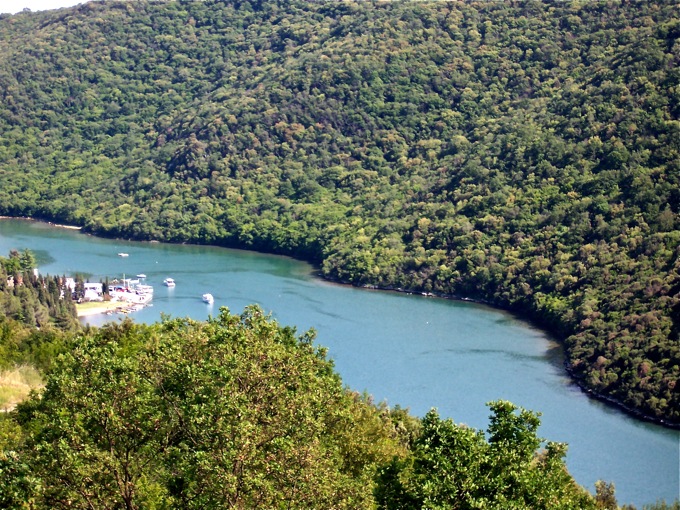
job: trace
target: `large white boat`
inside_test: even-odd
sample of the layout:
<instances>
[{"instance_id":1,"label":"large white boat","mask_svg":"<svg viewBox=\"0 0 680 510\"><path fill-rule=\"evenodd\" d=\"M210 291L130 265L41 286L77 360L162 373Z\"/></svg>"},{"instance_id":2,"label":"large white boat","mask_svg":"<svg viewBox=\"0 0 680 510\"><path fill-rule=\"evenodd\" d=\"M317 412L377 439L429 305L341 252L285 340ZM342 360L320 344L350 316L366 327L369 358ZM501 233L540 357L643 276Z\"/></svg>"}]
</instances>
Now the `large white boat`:
<instances>
[{"instance_id":1,"label":"large white boat","mask_svg":"<svg viewBox=\"0 0 680 510\"><path fill-rule=\"evenodd\" d=\"M136 291L141 294L153 294L153 286L144 284L137 284L135 288Z\"/></svg>"},{"instance_id":2,"label":"large white boat","mask_svg":"<svg viewBox=\"0 0 680 510\"><path fill-rule=\"evenodd\" d=\"M214 298L212 294L208 293L204 294L203 294L202 298L203 302L210 304L213 304L214 302Z\"/></svg>"},{"instance_id":3,"label":"large white boat","mask_svg":"<svg viewBox=\"0 0 680 510\"><path fill-rule=\"evenodd\" d=\"M119 301L131 305L131 304L146 305L153 299L153 289L143 291L136 287L132 287L119 285L109 287L109 295L113 301Z\"/></svg>"},{"instance_id":4,"label":"large white boat","mask_svg":"<svg viewBox=\"0 0 680 510\"><path fill-rule=\"evenodd\" d=\"M163 282L164 285L168 287L173 287L175 286L175 282L173 278L166 278Z\"/></svg>"}]
</instances>

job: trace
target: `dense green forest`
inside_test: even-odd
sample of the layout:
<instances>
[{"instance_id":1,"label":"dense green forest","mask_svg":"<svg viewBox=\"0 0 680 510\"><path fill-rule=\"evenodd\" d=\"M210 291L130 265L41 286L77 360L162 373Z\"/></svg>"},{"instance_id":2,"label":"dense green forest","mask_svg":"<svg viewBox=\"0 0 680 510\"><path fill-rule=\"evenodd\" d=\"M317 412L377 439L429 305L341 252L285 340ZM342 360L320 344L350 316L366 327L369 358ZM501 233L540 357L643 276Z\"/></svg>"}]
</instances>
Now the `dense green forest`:
<instances>
[{"instance_id":1,"label":"dense green forest","mask_svg":"<svg viewBox=\"0 0 680 510\"><path fill-rule=\"evenodd\" d=\"M678 273L680 186L680 16L676 1L470 2L291 2L234 0L197 2L92 2L71 9L0 16L0 214L43 218L76 224L100 235L236 246L292 255L316 263L325 277L354 284L477 299L524 313L564 339L570 372L584 387L648 417L680 425L680 281Z\"/></svg>"}]
</instances>

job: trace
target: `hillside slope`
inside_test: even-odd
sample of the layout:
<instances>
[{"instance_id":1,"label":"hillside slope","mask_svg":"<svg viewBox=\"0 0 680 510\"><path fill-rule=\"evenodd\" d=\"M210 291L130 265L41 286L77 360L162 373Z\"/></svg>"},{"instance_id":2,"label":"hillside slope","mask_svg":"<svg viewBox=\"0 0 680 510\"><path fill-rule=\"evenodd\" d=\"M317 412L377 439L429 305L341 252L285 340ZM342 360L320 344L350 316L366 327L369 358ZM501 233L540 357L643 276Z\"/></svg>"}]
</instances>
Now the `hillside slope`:
<instances>
[{"instance_id":1,"label":"hillside slope","mask_svg":"<svg viewBox=\"0 0 680 510\"><path fill-rule=\"evenodd\" d=\"M89 3L76 8L0 17L0 214L33 216L73 223L99 235L227 245L287 254L317 262L326 277L357 284L470 297L523 312L564 338L570 370L583 386L649 417L680 425L679 269L680 147L680 15L676 1L657 2L432 2L242 2L238 1Z\"/></svg>"}]
</instances>

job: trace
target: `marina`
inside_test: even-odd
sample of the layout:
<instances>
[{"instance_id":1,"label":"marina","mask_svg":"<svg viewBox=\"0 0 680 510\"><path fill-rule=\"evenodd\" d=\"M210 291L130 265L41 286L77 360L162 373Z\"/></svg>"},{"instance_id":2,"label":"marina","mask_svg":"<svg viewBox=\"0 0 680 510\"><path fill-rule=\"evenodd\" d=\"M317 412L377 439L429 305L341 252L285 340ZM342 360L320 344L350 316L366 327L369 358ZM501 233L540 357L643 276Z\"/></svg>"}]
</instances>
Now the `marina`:
<instances>
[{"instance_id":1,"label":"marina","mask_svg":"<svg viewBox=\"0 0 680 510\"><path fill-rule=\"evenodd\" d=\"M83 284L85 291L84 296L78 298L77 309L79 317L100 314L111 315L115 313L127 314L141 310L147 306L151 306L151 302L153 298L153 286L141 283L139 278L132 279L124 277L119 280L115 277L106 285L102 283L92 283L88 282ZM75 280L69 277L71 289L75 290Z\"/></svg>"}]
</instances>

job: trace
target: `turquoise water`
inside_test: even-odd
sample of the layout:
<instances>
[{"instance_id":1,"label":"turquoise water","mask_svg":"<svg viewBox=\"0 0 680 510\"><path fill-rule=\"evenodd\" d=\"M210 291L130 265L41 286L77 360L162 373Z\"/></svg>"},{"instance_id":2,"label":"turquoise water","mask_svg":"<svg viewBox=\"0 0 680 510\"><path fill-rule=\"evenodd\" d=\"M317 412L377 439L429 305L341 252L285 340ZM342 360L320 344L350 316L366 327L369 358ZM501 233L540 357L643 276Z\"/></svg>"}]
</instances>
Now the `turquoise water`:
<instances>
[{"instance_id":1,"label":"turquoise water","mask_svg":"<svg viewBox=\"0 0 680 510\"><path fill-rule=\"evenodd\" d=\"M212 247L132 242L94 238L72 230L24 220L0 220L0 255L6 256L11 248L35 251L42 274L85 274L93 281L144 273L155 290L152 306L129 315L136 321L155 322L163 315L204 319L217 314L222 305L238 313L248 304L257 303L283 325L295 325L300 332L314 327L318 343L327 347L345 384L356 390L369 392L377 400L407 407L418 416L435 406L442 415L484 430L488 422L488 400L503 399L542 413L541 437L570 444L566 463L578 482L593 491L596 479L614 482L619 503L641 505L663 499L670 501L680 495L680 433L634 419L616 409L589 398L566 378L561 348L543 332L509 314L477 304L333 285L315 277L312 266L286 258ZM82 320L95 326L119 317L102 315ZM203 303L200 296L209 291L216 299L213 305ZM178 283L175 288L164 287L161 282L170 276ZM129 257L117 257L118 252L127 252Z\"/></svg>"}]
</instances>

